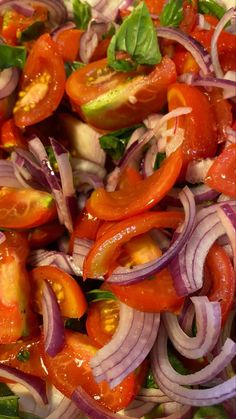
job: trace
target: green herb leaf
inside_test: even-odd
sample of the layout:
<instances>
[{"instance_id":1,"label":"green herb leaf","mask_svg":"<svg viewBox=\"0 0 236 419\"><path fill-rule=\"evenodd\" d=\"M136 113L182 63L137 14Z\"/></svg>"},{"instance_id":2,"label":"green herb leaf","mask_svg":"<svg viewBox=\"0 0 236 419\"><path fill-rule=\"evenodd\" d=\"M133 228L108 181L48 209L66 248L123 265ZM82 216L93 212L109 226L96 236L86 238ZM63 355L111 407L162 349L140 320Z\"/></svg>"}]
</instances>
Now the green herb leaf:
<instances>
[{"instance_id":1,"label":"green herb leaf","mask_svg":"<svg viewBox=\"0 0 236 419\"><path fill-rule=\"evenodd\" d=\"M98 289L94 289L86 293L87 298L90 303L92 302L96 302L106 300L117 300L117 298L112 292L105 290Z\"/></svg>"},{"instance_id":2,"label":"green herb leaf","mask_svg":"<svg viewBox=\"0 0 236 419\"><path fill-rule=\"evenodd\" d=\"M22 349L17 355L17 359L21 362L27 362L30 358L30 352L24 349Z\"/></svg>"},{"instance_id":3,"label":"green herb leaf","mask_svg":"<svg viewBox=\"0 0 236 419\"><path fill-rule=\"evenodd\" d=\"M88 24L91 19L91 7L86 1L74 0L73 0L72 6L73 4L73 11L74 19L76 26L80 29L86 30L88 26Z\"/></svg>"},{"instance_id":4,"label":"green herb leaf","mask_svg":"<svg viewBox=\"0 0 236 419\"><path fill-rule=\"evenodd\" d=\"M10 395L12 396L4 396L0 397L0 419L1 417L2 419L3 415L8 416L14 416L12 417L18 416L19 406L19 402L18 404L19 397L14 395Z\"/></svg>"},{"instance_id":5,"label":"green herb leaf","mask_svg":"<svg viewBox=\"0 0 236 419\"><path fill-rule=\"evenodd\" d=\"M33 23L23 31L21 33L19 39L20 42L27 42L36 39L43 33L45 29L45 25L44 22L40 21L36 21Z\"/></svg>"},{"instance_id":6,"label":"green herb leaf","mask_svg":"<svg viewBox=\"0 0 236 419\"><path fill-rule=\"evenodd\" d=\"M11 67L16 67L23 68L25 64L26 60L26 54L27 56L26 48L22 46L11 46L4 44L0 44L0 70L2 70Z\"/></svg>"},{"instance_id":7,"label":"green herb leaf","mask_svg":"<svg viewBox=\"0 0 236 419\"><path fill-rule=\"evenodd\" d=\"M219 19L221 19L225 13L226 12L226 8L221 5L214 0L203 0L205 1L199 0L198 5L199 12L203 14L208 14L214 16Z\"/></svg>"},{"instance_id":8,"label":"green herb leaf","mask_svg":"<svg viewBox=\"0 0 236 419\"><path fill-rule=\"evenodd\" d=\"M144 387L149 389L151 388L155 388L157 389L158 387L156 383L151 369L150 369L148 374L146 378L146 380L144 384Z\"/></svg>"},{"instance_id":9,"label":"green herb leaf","mask_svg":"<svg viewBox=\"0 0 236 419\"><path fill-rule=\"evenodd\" d=\"M193 417L193 419L201 419L212 418L223 419L227 419L229 418L225 411L224 407L221 405L214 405L216 406L203 407L199 408L196 412Z\"/></svg>"},{"instance_id":10,"label":"green herb leaf","mask_svg":"<svg viewBox=\"0 0 236 419\"><path fill-rule=\"evenodd\" d=\"M14 394L10 388L4 383L0 382L0 397L5 396L7 396L14 395Z\"/></svg>"},{"instance_id":11,"label":"green herb leaf","mask_svg":"<svg viewBox=\"0 0 236 419\"><path fill-rule=\"evenodd\" d=\"M66 73L66 77L68 78L73 72L85 66L85 64L81 62L77 61L72 61L74 62L66 62L64 65Z\"/></svg>"},{"instance_id":12,"label":"green herb leaf","mask_svg":"<svg viewBox=\"0 0 236 419\"><path fill-rule=\"evenodd\" d=\"M168 349L168 357L170 362L172 366L179 374L183 375L187 375L189 372L184 366L180 360L174 355L173 351L169 348Z\"/></svg>"},{"instance_id":13,"label":"green herb leaf","mask_svg":"<svg viewBox=\"0 0 236 419\"><path fill-rule=\"evenodd\" d=\"M162 26L178 27L183 19L183 1L181 0L170 0L165 6L160 16L160 21Z\"/></svg>"},{"instance_id":14,"label":"green herb leaf","mask_svg":"<svg viewBox=\"0 0 236 419\"><path fill-rule=\"evenodd\" d=\"M134 130L142 126L141 124L130 127L121 129L104 135L99 138L100 144L103 150L109 155L110 155L113 160L119 160L123 155L127 144Z\"/></svg>"},{"instance_id":15,"label":"green herb leaf","mask_svg":"<svg viewBox=\"0 0 236 419\"><path fill-rule=\"evenodd\" d=\"M136 69L138 64L155 65L161 61L161 55L159 50L156 31L151 18L147 7L145 3L141 2L123 22L118 30L112 39L108 49L108 64L117 71L130 71ZM116 59L116 51L120 51L128 53L131 59Z\"/></svg>"},{"instance_id":16,"label":"green herb leaf","mask_svg":"<svg viewBox=\"0 0 236 419\"><path fill-rule=\"evenodd\" d=\"M166 157L166 153L160 153L162 152L158 153L157 154L154 166L154 170L156 170L160 168L161 164L165 159Z\"/></svg>"}]
</instances>

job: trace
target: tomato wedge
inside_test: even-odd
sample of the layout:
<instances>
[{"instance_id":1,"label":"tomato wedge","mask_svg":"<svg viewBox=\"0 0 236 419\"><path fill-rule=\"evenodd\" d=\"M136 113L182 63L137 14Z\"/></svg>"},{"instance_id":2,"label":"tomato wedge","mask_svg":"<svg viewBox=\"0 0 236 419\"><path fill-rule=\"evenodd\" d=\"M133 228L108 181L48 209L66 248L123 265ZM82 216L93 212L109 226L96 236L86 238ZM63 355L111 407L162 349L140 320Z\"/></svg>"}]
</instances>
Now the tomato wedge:
<instances>
[{"instance_id":1,"label":"tomato wedge","mask_svg":"<svg viewBox=\"0 0 236 419\"><path fill-rule=\"evenodd\" d=\"M0 228L11 228L18 229L35 227L55 219L57 215L56 206L53 198L49 193L32 189L19 189L4 187L0 188Z\"/></svg>"},{"instance_id":2,"label":"tomato wedge","mask_svg":"<svg viewBox=\"0 0 236 419\"><path fill-rule=\"evenodd\" d=\"M56 40L55 40L58 46L59 53L60 53L64 61L72 62L78 59L79 54L80 42L81 37L84 31L77 29L69 29L61 32L57 34Z\"/></svg>"},{"instance_id":3,"label":"tomato wedge","mask_svg":"<svg viewBox=\"0 0 236 419\"><path fill-rule=\"evenodd\" d=\"M43 352L43 360L48 372L49 378L55 387L69 398L73 392L79 385L99 403L114 412L116 412L126 407L135 397L139 388L137 385L137 375L134 373L129 374L122 382L122 383L111 390L105 380L98 385L94 380L89 363L90 359L94 356L98 348L94 346L88 336L78 333L66 332L66 344L62 351L52 358Z\"/></svg>"},{"instance_id":4,"label":"tomato wedge","mask_svg":"<svg viewBox=\"0 0 236 419\"><path fill-rule=\"evenodd\" d=\"M217 191L236 199L236 144L233 144L227 147L226 147L224 151L217 157L213 164L210 168L207 174L205 181L206 184Z\"/></svg>"},{"instance_id":5,"label":"tomato wedge","mask_svg":"<svg viewBox=\"0 0 236 419\"><path fill-rule=\"evenodd\" d=\"M132 187L113 192L108 192L104 189L100 188L93 192L86 204L87 211L101 219L110 221L117 220L121 220L143 212L152 207L165 196L175 183L180 173L182 165L182 153L181 149L178 149L168 157L164 162L161 167L150 176L145 179L138 182L134 188Z\"/></svg>"},{"instance_id":6,"label":"tomato wedge","mask_svg":"<svg viewBox=\"0 0 236 419\"><path fill-rule=\"evenodd\" d=\"M29 54L24 70L20 93L13 111L15 122L18 127L23 127L35 124L50 116L58 106L63 96L64 92L66 76L63 61L58 51L57 45L51 38L49 34L45 34L38 38Z\"/></svg>"},{"instance_id":7,"label":"tomato wedge","mask_svg":"<svg viewBox=\"0 0 236 419\"><path fill-rule=\"evenodd\" d=\"M69 252L72 253L73 251L74 242L76 238L86 238L90 240L95 240L98 229L101 223L101 222L98 218L93 216L84 209L79 215L76 220L74 228L70 238L69 248Z\"/></svg>"},{"instance_id":8,"label":"tomato wedge","mask_svg":"<svg viewBox=\"0 0 236 419\"><path fill-rule=\"evenodd\" d=\"M28 147L27 141L24 139L23 135L20 130L15 124L14 119L9 119L3 123L0 133L0 147L6 150L12 149L14 147L18 147L27 149Z\"/></svg>"},{"instance_id":9,"label":"tomato wedge","mask_svg":"<svg viewBox=\"0 0 236 419\"><path fill-rule=\"evenodd\" d=\"M160 64L154 67L150 67L140 66L137 71L129 72L116 72L107 65L107 59L91 63L71 74L66 83L66 91L71 101L73 107L86 122L100 129L111 130L117 129L135 124L141 122L149 113L160 111L166 103L167 99L167 87L176 80L176 75L175 66L171 59L166 56L162 60Z\"/></svg>"},{"instance_id":10,"label":"tomato wedge","mask_svg":"<svg viewBox=\"0 0 236 419\"><path fill-rule=\"evenodd\" d=\"M44 247L52 243L61 237L65 231L65 226L56 221L53 222L37 227L29 232L28 241L29 239L29 244L31 249L39 249Z\"/></svg>"},{"instance_id":11,"label":"tomato wedge","mask_svg":"<svg viewBox=\"0 0 236 419\"><path fill-rule=\"evenodd\" d=\"M87 303L84 295L79 285L74 278L65 272L58 268L54 266L41 266L34 269L30 272L30 276L32 287L32 299L33 303L32 308L37 312L41 313L41 299L43 282L47 280L52 287L57 297L58 302L61 310L62 316L72 318L80 318L85 312L87 307Z\"/></svg>"}]
</instances>

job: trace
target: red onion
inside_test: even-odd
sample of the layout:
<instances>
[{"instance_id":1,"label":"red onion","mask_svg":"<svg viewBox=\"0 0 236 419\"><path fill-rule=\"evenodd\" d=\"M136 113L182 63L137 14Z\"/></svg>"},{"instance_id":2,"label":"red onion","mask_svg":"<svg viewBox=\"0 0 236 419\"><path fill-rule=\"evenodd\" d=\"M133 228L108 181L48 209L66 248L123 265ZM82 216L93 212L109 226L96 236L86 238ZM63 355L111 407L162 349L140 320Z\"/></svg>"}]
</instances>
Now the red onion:
<instances>
[{"instance_id":1,"label":"red onion","mask_svg":"<svg viewBox=\"0 0 236 419\"><path fill-rule=\"evenodd\" d=\"M1 231L0 232L0 244L2 244L6 239L6 238L5 234Z\"/></svg>"},{"instance_id":2,"label":"red onion","mask_svg":"<svg viewBox=\"0 0 236 419\"><path fill-rule=\"evenodd\" d=\"M168 121L183 115L189 114L192 112L192 108L190 107L179 107L169 112L157 120L156 124L153 126L153 130L156 136L158 136L161 128L165 125Z\"/></svg>"},{"instance_id":3,"label":"red onion","mask_svg":"<svg viewBox=\"0 0 236 419\"><path fill-rule=\"evenodd\" d=\"M128 374L136 369L143 361L151 350L157 335L160 321L160 314L140 312L120 302L119 324L110 342L97 351L95 355L90 361L90 365L97 383L105 379L109 384L110 388L113 388L121 382Z\"/></svg>"},{"instance_id":4,"label":"red onion","mask_svg":"<svg viewBox=\"0 0 236 419\"><path fill-rule=\"evenodd\" d=\"M209 87L215 87L219 88L224 89L224 98L230 98L235 96L236 94L236 90L235 92L236 86L236 81L224 78L204 77L203 78L199 77L194 79L188 84L190 84L194 86L201 86L206 88Z\"/></svg>"},{"instance_id":5,"label":"red onion","mask_svg":"<svg viewBox=\"0 0 236 419\"><path fill-rule=\"evenodd\" d=\"M199 296L197 297L190 297L195 307L196 316L197 332L196 337L189 337L181 328L175 315L171 313L163 313L163 320L170 339L177 350L184 356L191 359L196 359L204 356L212 350L216 344L221 330L221 310L219 302L210 302L206 296Z\"/></svg>"},{"instance_id":6,"label":"red onion","mask_svg":"<svg viewBox=\"0 0 236 419\"><path fill-rule=\"evenodd\" d=\"M211 188L204 184L203 184L191 188L191 192L193 193L196 205L204 203L206 201L214 201L219 195L219 193ZM176 187L171 190L162 201L164 203L170 206L176 207L180 207L181 203L178 197L180 192L181 192L181 189Z\"/></svg>"},{"instance_id":7,"label":"red onion","mask_svg":"<svg viewBox=\"0 0 236 419\"><path fill-rule=\"evenodd\" d=\"M74 242L73 253L73 260L76 267L81 273L81 277L82 275L83 265L85 258L89 252L93 244L93 241L90 240L85 238L84 239L76 237Z\"/></svg>"},{"instance_id":8,"label":"red onion","mask_svg":"<svg viewBox=\"0 0 236 419\"><path fill-rule=\"evenodd\" d=\"M202 74L206 76L212 73L213 69L211 58L207 51L203 47L200 43L190 36L180 31L180 30L168 27L157 27L157 33L158 37L166 38L166 39L175 41L179 43L192 54L194 58L199 66L202 72Z\"/></svg>"},{"instance_id":9,"label":"red onion","mask_svg":"<svg viewBox=\"0 0 236 419\"><path fill-rule=\"evenodd\" d=\"M32 266L46 266L48 265L55 266L61 269L71 275L82 276L82 268L76 263L74 261L73 257L62 252L42 249L32 250L28 259L28 264Z\"/></svg>"},{"instance_id":10,"label":"red onion","mask_svg":"<svg viewBox=\"0 0 236 419\"><path fill-rule=\"evenodd\" d=\"M123 0L109 0L109 2L106 0L88 0L88 3L91 5L92 9L92 15L95 19L99 18L104 20L105 21L114 22L117 16L119 11L119 7L123 4Z\"/></svg>"},{"instance_id":11,"label":"red onion","mask_svg":"<svg viewBox=\"0 0 236 419\"><path fill-rule=\"evenodd\" d=\"M79 172L95 174L97 176L103 180L106 174L106 170L103 167L98 164L91 161L80 158L71 158L70 160L73 171L79 171ZM91 147L93 147L92 144Z\"/></svg>"},{"instance_id":12,"label":"red onion","mask_svg":"<svg viewBox=\"0 0 236 419\"><path fill-rule=\"evenodd\" d=\"M137 166L137 161L140 160L140 153L145 145L152 139L154 138L154 133L152 130L148 130L150 131L145 132L142 136L130 145L124 155L120 160L118 164L119 169L120 168L121 172L123 172L126 167L129 166Z\"/></svg>"},{"instance_id":13,"label":"red onion","mask_svg":"<svg viewBox=\"0 0 236 419\"><path fill-rule=\"evenodd\" d=\"M103 35L107 33L110 25L108 23L96 21L95 19L91 20L87 29L82 35L80 41L80 52L79 50L81 61L87 64L90 60L91 59L93 54L97 47L100 40L102 40Z\"/></svg>"},{"instance_id":14,"label":"red onion","mask_svg":"<svg viewBox=\"0 0 236 419\"><path fill-rule=\"evenodd\" d=\"M58 35L63 32L67 30L72 29L76 27L75 23L71 21L69 21L61 25L56 27L51 33L51 37L56 41Z\"/></svg>"},{"instance_id":15,"label":"red onion","mask_svg":"<svg viewBox=\"0 0 236 419\"><path fill-rule=\"evenodd\" d=\"M76 405L69 399L65 397L64 397L58 406L51 414L46 417L46 419L78 419L79 411Z\"/></svg>"},{"instance_id":16,"label":"red onion","mask_svg":"<svg viewBox=\"0 0 236 419\"><path fill-rule=\"evenodd\" d=\"M0 160L0 186L3 186L15 188L22 188L22 184L17 178L14 171L14 167L11 161L5 160Z\"/></svg>"},{"instance_id":17,"label":"red onion","mask_svg":"<svg viewBox=\"0 0 236 419\"><path fill-rule=\"evenodd\" d=\"M211 29L211 25L206 21L204 15L199 13L197 15L196 29L201 30L209 30Z\"/></svg>"},{"instance_id":18,"label":"red onion","mask_svg":"<svg viewBox=\"0 0 236 419\"><path fill-rule=\"evenodd\" d=\"M171 399L164 394L160 389L151 388L147 389L148 388L142 388L139 393L136 397L136 399L141 400L148 402L159 403L165 403L170 401Z\"/></svg>"},{"instance_id":19,"label":"red onion","mask_svg":"<svg viewBox=\"0 0 236 419\"><path fill-rule=\"evenodd\" d=\"M231 339L227 339L224 345L221 350L220 354L215 357L208 365L199 371L192 374L184 375L177 372L172 366L168 358L167 345L168 336L163 325L160 328L156 344L156 350L158 354L159 366L163 374L171 380L174 384L176 383L182 385L196 385L205 383L215 378L232 360L236 354L236 344ZM153 350L155 351L155 346Z\"/></svg>"},{"instance_id":20,"label":"red onion","mask_svg":"<svg viewBox=\"0 0 236 419\"><path fill-rule=\"evenodd\" d=\"M126 409L125 407L124 413L129 416L135 418L141 418L146 415L154 408L156 404L151 402L146 402L138 400L135 399Z\"/></svg>"},{"instance_id":21,"label":"red onion","mask_svg":"<svg viewBox=\"0 0 236 419\"><path fill-rule=\"evenodd\" d=\"M217 211L220 219L224 227L229 239L233 252L234 266L236 269L236 213L234 209L227 203L226 203L222 205L221 204Z\"/></svg>"},{"instance_id":22,"label":"red onion","mask_svg":"<svg viewBox=\"0 0 236 419\"><path fill-rule=\"evenodd\" d=\"M211 42L211 54L212 62L214 70L215 73L218 78L223 78L224 74L221 68L221 66L219 60L217 48L217 42L220 35L220 34L229 20L231 20L235 14L236 10L236 8L230 8L224 15L220 20L215 29Z\"/></svg>"},{"instance_id":23,"label":"red onion","mask_svg":"<svg viewBox=\"0 0 236 419\"><path fill-rule=\"evenodd\" d=\"M180 192L180 199L184 207L185 213L185 220L184 225L182 231L177 238L166 252L161 257L156 260L143 264L135 266L131 269L123 267L119 267L114 270L112 274L107 280L108 282L126 285L137 283L159 272L163 269L170 264L170 262L180 251L186 243L191 233L194 224L195 214L195 204L193 195L189 189L186 187Z\"/></svg>"},{"instance_id":24,"label":"red onion","mask_svg":"<svg viewBox=\"0 0 236 419\"><path fill-rule=\"evenodd\" d=\"M227 127L225 131L226 131L227 139L227 145L229 145L235 143L236 143L236 130L232 129L231 127Z\"/></svg>"},{"instance_id":25,"label":"red onion","mask_svg":"<svg viewBox=\"0 0 236 419\"><path fill-rule=\"evenodd\" d=\"M0 99L2 99L10 95L16 88L18 84L19 78L19 72L17 68L11 67L0 71Z\"/></svg>"},{"instance_id":26,"label":"red onion","mask_svg":"<svg viewBox=\"0 0 236 419\"><path fill-rule=\"evenodd\" d=\"M11 7L17 12L22 15L26 17L32 17L35 11L33 7L28 4L22 4L22 0L20 4L20 2L15 2L11 4Z\"/></svg>"},{"instance_id":27,"label":"red onion","mask_svg":"<svg viewBox=\"0 0 236 419\"><path fill-rule=\"evenodd\" d=\"M104 187L104 183L98 175L92 173L86 172L75 171L74 173L73 171L73 179L75 184L78 191L88 192L89 190L94 189L94 190L99 188Z\"/></svg>"},{"instance_id":28,"label":"red onion","mask_svg":"<svg viewBox=\"0 0 236 419\"><path fill-rule=\"evenodd\" d=\"M46 280L43 284L42 295L42 303L43 323L44 341L44 345L45 351L49 356L54 357L61 351L65 344L64 325L63 319L62 319L59 305L55 294L50 285Z\"/></svg>"},{"instance_id":29,"label":"red onion","mask_svg":"<svg viewBox=\"0 0 236 419\"><path fill-rule=\"evenodd\" d=\"M46 392L46 383L40 378L30 374L21 371L15 368L8 366L0 364L0 377L1 377L10 381L13 381L23 385L23 386L27 388L34 398L37 403L43 404L47 404L48 400Z\"/></svg>"}]
</instances>

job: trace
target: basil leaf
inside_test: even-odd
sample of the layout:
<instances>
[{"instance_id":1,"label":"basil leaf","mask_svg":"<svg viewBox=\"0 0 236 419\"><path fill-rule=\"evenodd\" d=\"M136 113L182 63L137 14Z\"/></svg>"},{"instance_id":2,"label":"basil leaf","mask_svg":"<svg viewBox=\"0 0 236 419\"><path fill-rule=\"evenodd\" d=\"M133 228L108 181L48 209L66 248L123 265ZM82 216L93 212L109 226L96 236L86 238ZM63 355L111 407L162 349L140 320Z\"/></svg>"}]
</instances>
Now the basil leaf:
<instances>
[{"instance_id":1,"label":"basil leaf","mask_svg":"<svg viewBox=\"0 0 236 419\"><path fill-rule=\"evenodd\" d=\"M23 349L19 351L17 355L17 359L21 362L27 362L30 358L30 352L24 349Z\"/></svg>"},{"instance_id":2,"label":"basil leaf","mask_svg":"<svg viewBox=\"0 0 236 419\"><path fill-rule=\"evenodd\" d=\"M11 46L3 44L0 44L0 70L2 70L11 67L16 67L23 68L25 64L26 60L26 54L27 56L26 48L22 46Z\"/></svg>"},{"instance_id":3,"label":"basil leaf","mask_svg":"<svg viewBox=\"0 0 236 419\"><path fill-rule=\"evenodd\" d=\"M189 372L184 366L180 360L174 355L173 351L169 348L168 349L168 356L170 363L175 370L180 374L183 375L187 375Z\"/></svg>"},{"instance_id":4,"label":"basil leaf","mask_svg":"<svg viewBox=\"0 0 236 419\"><path fill-rule=\"evenodd\" d=\"M5 416L14 416L12 417L18 416L19 406L19 402L18 404L19 397L14 395L10 395L8 396L4 396L0 397L0 416L1 418Z\"/></svg>"},{"instance_id":5,"label":"basil leaf","mask_svg":"<svg viewBox=\"0 0 236 419\"><path fill-rule=\"evenodd\" d=\"M151 369L150 369L146 378L146 380L144 384L144 387L150 389L150 388L154 388L157 389L158 387L155 381L155 379Z\"/></svg>"},{"instance_id":6,"label":"basil leaf","mask_svg":"<svg viewBox=\"0 0 236 419\"><path fill-rule=\"evenodd\" d=\"M73 61L75 62L66 62L64 65L66 73L66 77L68 78L72 73L78 69L79 69L85 66L85 64L81 62L77 61Z\"/></svg>"},{"instance_id":7,"label":"basil leaf","mask_svg":"<svg viewBox=\"0 0 236 419\"><path fill-rule=\"evenodd\" d=\"M142 126L141 124L132 127L124 128L104 135L99 138L100 144L103 150L114 160L119 160L123 155L127 144L134 130Z\"/></svg>"},{"instance_id":8,"label":"basil leaf","mask_svg":"<svg viewBox=\"0 0 236 419\"><path fill-rule=\"evenodd\" d=\"M92 14L91 13L91 7L86 1L74 0L73 0L72 6L73 4L73 11L74 19L76 26L80 29L86 30L88 26L88 24L91 19Z\"/></svg>"},{"instance_id":9,"label":"basil leaf","mask_svg":"<svg viewBox=\"0 0 236 419\"><path fill-rule=\"evenodd\" d=\"M155 162L154 166L154 170L156 170L160 168L161 164L165 159L166 157L166 153L160 153L162 152L158 153L157 153Z\"/></svg>"},{"instance_id":10,"label":"basil leaf","mask_svg":"<svg viewBox=\"0 0 236 419\"><path fill-rule=\"evenodd\" d=\"M36 39L43 33L45 29L45 25L44 22L40 21L36 21L33 23L23 31L21 32L19 40L21 42L27 42Z\"/></svg>"},{"instance_id":11,"label":"basil leaf","mask_svg":"<svg viewBox=\"0 0 236 419\"><path fill-rule=\"evenodd\" d=\"M224 407L221 405L214 405L216 406L203 407L199 408L196 412L193 417L193 419L203 419L208 418L227 419L229 418L225 411Z\"/></svg>"},{"instance_id":12,"label":"basil leaf","mask_svg":"<svg viewBox=\"0 0 236 419\"><path fill-rule=\"evenodd\" d=\"M226 12L226 8L219 4L214 0L203 0L205 1L199 0L198 5L199 12L204 14L208 14L214 16L219 19L221 19L225 13Z\"/></svg>"},{"instance_id":13,"label":"basil leaf","mask_svg":"<svg viewBox=\"0 0 236 419\"><path fill-rule=\"evenodd\" d=\"M98 289L94 289L86 293L88 301L91 303L92 302L96 302L106 300L117 300L117 298L112 292L105 290Z\"/></svg>"},{"instance_id":14,"label":"basil leaf","mask_svg":"<svg viewBox=\"0 0 236 419\"><path fill-rule=\"evenodd\" d=\"M130 71L136 69L138 64L151 65L155 65L161 61L161 55L159 49L155 27L154 26L147 7L144 2L141 2L126 19L125 19L116 33L112 38L111 42L108 49L108 64L117 71ZM132 59L116 59L116 51L121 51L129 54Z\"/></svg>"},{"instance_id":15,"label":"basil leaf","mask_svg":"<svg viewBox=\"0 0 236 419\"><path fill-rule=\"evenodd\" d=\"M165 6L160 15L160 21L162 26L165 26L178 27L183 19L183 1L181 0L170 0Z\"/></svg>"}]
</instances>

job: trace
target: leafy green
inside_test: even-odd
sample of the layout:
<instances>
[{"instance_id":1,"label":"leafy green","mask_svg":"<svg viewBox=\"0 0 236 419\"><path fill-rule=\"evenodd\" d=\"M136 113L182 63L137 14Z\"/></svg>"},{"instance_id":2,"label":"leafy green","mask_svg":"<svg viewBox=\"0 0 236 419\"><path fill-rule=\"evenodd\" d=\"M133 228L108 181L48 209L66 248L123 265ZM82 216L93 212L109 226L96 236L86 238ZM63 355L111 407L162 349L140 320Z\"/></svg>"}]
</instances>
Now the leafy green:
<instances>
[{"instance_id":1,"label":"leafy green","mask_svg":"<svg viewBox=\"0 0 236 419\"><path fill-rule=\"evenodd\" d=\"M224 7L218 3L214 0L199 0L198 5L199 12L204 14L208 14L214 16L219 19L221 19L225 13L226 11L225 7Z\"/></svg>"},{"instance_id":2,"label":"leafy green","mask_svg":"<svg viewBox=\"0 0 236 419\"><path fill-rule=\"evenodd\" d=\"M14 394L11 389L7 386L7 384L0 382L0 397L5 396L9 396L14 395Z\"/></svg>"},{"instance_id":3,"label":"leafy green","mask_svg":"<svg viewBox=\"0 0 236 419\"><path fill-rule=\"evenodd\" d=\"M150 388L155 388L157 389L158 387L156 383L151 369L150 369L146 378L146 380L144 384L144 387L149 389Z\"/></svg>"},{"instance_id":4,"label":"leafy green","mask_svg":"<svg viewBox=\"0 0 236 419\"><path fill-rule=\"evenodd\" d=\"M17 355L17 359L21 362L27 362L30 358L30 352L24 349L22 349L22 351L21 349Z\"/></svg>"},{"instance_id":5,"label":"leafy green","mask_svg":"<svg viewBox=\"0 0 236 419\"><path fill-rule=\"evenodd\" d=\"M35 21L35 22L31 24L31 25L21 32L19 39L20 42L25 42L30 41L36 39L43 33L45 29L45 25L44 22L40 21Z\"/></svg>"},{"instance_id":6,"label":"leafy green","mask_svg":"<svg viewBox=\"0 0 236 419\"><path fill-rule=\"evenodd\" d=\"M131 127L121 129L104 135L99 138L100 144L103 150L112 157L113 160L117 160L121 158L123 155L127 144L131 136L135 129L140 127L143 126L139 124Z\"/></svg>"},{"instance_id":7,"label":"leafy green","mask_svg":"<svg viewBox=\"0 0 236 419\"><path fill-rule=\"evenodd\" d=\"M4 44L0 44L0 70L2 70L11 67L16 67L23 68L25 64L26 60L26 54L27 56L26 48L22 46L12 46Z\"/></svg>"},{"instance_id":8,"label":"leafy green","mask_svg":"<svg viewBox=\"0 0 236 419\"><path fill-rule=\"evenodd\" d=\"M173 351L169 348L168 349L168 356L170 363L172 366L179 374L184 375L188 374L189 372L184 366L180 360L174 355Z\"/></svg>"},{"instance_id":9,"label":"leafy green","mask_svg":"<svg viewBox=\"0 0 236 419\"><path fill-rule=\"evenodd\" d=\"M66 62L64 65L66 73L66 77L68 78L73 72L85 66L85 64L81 62L77 61L72 61L74 62Z\"/></svg>"},{"instance_id":10,"label":"leafy green","mask_svg":"<svg viewBox=\"0 0 236 419\"><path fill-rule=\"evenodd\" d=\"M73 11L74 19L76 26L80 29L86 30L88 26L88 24L91 19L91 7L86 1L74 0L73 1L72 3L73 7Z\"/></svg>"},{"instance_id":11,"label":"leafy green","mask_svg":"<svg viewBox=\"0 0 236 419\"><path fill-rule=\"evenodd\" d=\"M223 406L221 405L214 405L216 406L203 407L199 408L195 413L193 417L193 419L204 419L209 417L210 418L224 419L228 419L228 415L226 414Z\"/></svg>"},{"instance_id":12,"label":"leafy green","mask_svg":"<svg viewBox=\"0 0 236 419\"><path fill-rule=\"evenodd\" d=\"M161 55L159 49L155 27L154 26L147 7L145 3L141 2L123 22L114 36L113 36L108 49L108 64L117 71L130 71L136 69L138 64L155 65L161 61ZM123 59L117 59L115 53L119 51L128 53L131 58Z\"/></svg>"},{"instance_id":13,"label":"leafy green","mask_svg":"<svg viewBox=\"0 0 236 419\"><path fill-rule=\"evenodd\" d=\"M160 21L162 26L178 27L183 19L183 1L181 0L169 0L169 1L165 6L160 16Z\"/></svg>"},{"instance_id":14,"label":"leafy green","mask_svg":"<svg viewBox=\"0 0 236 419\"><path fill-rule=\"evenodd\" d=\"M106 300L117 300L116 296L111 292L106 290L96 289L95 289L86 293L87 297L89 302L96 302Z\"/></svg>"},{"instance_id":15,"label":"leafy green","mask_svg":"<svg viewBox=\"0 0 236 419\"><path fill-rule=\"evenodd\" d=\"M19 405L18 401L19 397L14 395L10 395L8 396L4 396L0 397L0 417L2 418L3 415L10 416L18 416L19 406Z\"/></svg>"},{"instance_id":16,"label":"leafy green","mask_svg":"<svg viewBox=\"0 0 236 419\"><path fill-rule=\"evenodd\" d=\"M163 153L160 152L158 153L157 154L154 166L154 170L156 170L160 168L161 164L165 159L166 157L166 153L163 152Z\"/></svg>"}]
</instances>

